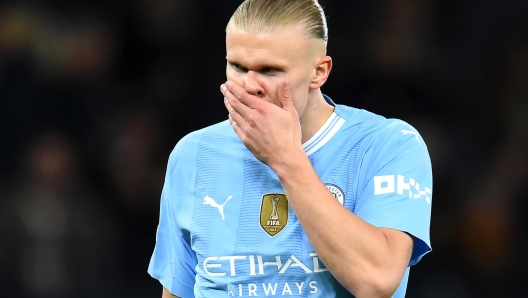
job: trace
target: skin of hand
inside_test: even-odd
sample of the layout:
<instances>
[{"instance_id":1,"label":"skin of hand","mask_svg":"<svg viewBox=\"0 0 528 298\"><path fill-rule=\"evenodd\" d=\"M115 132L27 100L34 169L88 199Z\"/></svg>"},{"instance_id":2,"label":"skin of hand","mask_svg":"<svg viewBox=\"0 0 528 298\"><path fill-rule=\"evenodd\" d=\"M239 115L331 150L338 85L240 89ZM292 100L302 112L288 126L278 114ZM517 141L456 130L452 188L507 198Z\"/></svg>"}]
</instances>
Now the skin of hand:
<instances>
[{"instance_id":1,"label":"skin of hand","mask_svg":"<svg viewBox=\"0 0 528 298\"><path fill-rule=\"evenodd\" d=\"M289 82L285 81L281 83L277 91L275 98L278 105L263 100L246 92L243 87L238 85L234 82L229 81L221 86L221 91L224 96L224 103L229 113L229 120L235 131L245 145L259 160L273 168L275 164L280 163L283 159L296 154L304 154L301 142L301 128L298 115L292 101Z\"/></svg>"},{"instance_id":2,"label":"skin of hand","mask_svg":"<svg viewBox=\"0 0 528 298\"><path fill-rule=\"evenodd\" d=\"M275 105L286 111L293 112L292 105L298 113L296 117L302 128L301 143L306 142L326 121L335 108L328 104L323 97L320 88L326 81L332 68L332 59L326 55L326 41L307 37L304 26L299 24L271 31L265 31L245 30L229 23L226 34L226 75L228 83L222 85L228 88L237 88L231 93L236 96L240 95L239 100L246 100L252 109L258 108L259 112L280 111L271 109L258 102L265 101ZM280 95L290 99L291 103L281 100ZM244 91L253 97L243 95ZM232 83L242 88L232 87Z\"/></svg>"}]
</instances>

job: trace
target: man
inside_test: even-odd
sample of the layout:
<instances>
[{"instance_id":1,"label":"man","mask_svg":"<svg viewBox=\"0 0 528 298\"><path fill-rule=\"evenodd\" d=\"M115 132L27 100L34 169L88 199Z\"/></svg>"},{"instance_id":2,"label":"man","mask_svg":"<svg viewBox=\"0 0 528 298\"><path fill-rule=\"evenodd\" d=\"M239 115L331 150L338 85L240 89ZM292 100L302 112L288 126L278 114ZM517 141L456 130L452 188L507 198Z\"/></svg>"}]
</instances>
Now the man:
<instances>
[{"instance_id":1,"label":"man","mask_svg":"<svg viewBox=\"0 0 528 298\"><path fill-rule=\"evenodd\" d=\"M229 120L192 133L180 140L170 157L161 202L161 212L156 245L148 272L163 284L163 297L233 297L258 296L327 297L404 297L410 265L417 263L430 249L429 240L432 176L429 156L423 140L413 127L399 120L392 120L361 110L335 104L319 90L327 79L332 67L332 59L326 55L327 31L323 10L315 0L246 0L236 11L226 28L227 82L220 87L229 116Z\"/></svg>"}]
</instances>

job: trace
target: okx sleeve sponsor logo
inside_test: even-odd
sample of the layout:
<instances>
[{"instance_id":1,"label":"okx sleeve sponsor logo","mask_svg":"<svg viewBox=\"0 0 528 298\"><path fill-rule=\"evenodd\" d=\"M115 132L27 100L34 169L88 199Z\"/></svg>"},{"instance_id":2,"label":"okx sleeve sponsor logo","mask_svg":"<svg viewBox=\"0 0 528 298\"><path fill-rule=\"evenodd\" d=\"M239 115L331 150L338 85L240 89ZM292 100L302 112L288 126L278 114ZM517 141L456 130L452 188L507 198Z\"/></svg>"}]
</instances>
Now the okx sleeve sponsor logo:
<instances>
[{"instance_id":1,"label":"okx sleeve sponsor logo","mask_svg":"<svg viewBox=\"0 0 528 298\"><path fill-rule=\"evenodd\" d=\"M395 193L402 195L407 195L411 199L424 199L427 203L431 204L431 198L432 192L430 187L426 187L419 184L415 179L411 178L407 178L402 175L385 175L383 176L374 176L374 195L382 195L386 194Z\"/></svg>"}]
</instances>

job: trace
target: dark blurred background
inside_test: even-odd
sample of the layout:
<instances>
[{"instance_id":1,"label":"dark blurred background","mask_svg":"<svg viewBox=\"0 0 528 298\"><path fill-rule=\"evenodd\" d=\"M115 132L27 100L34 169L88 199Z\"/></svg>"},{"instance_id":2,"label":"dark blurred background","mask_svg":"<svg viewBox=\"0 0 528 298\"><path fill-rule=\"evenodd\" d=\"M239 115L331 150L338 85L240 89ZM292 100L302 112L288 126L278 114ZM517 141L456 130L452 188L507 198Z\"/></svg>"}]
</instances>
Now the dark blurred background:
<instances>
[{"instance_id":1,"label":"dark blurred background","mask_svg":"<svg viewBox=\"0 0 528 298\"><path fill-rule=\"evenodd\" d=\"M0 2L0 297L160 297L161 287L146 271L155 240L160 197L167 157L178 140L191 131L227 119L219 86L225 79L224 27L240 1L196 0L76 0L21 0ZM329 53L334 58L334 69L323 91L337 102L406 120L419 130L428 144L435 174L431 235L434 250L412 269L407 297L528 297L527 250L528 170L528 0L384 0L354 1L320 0L326 10L330 32Z\"/></svg>"}]
</instances>

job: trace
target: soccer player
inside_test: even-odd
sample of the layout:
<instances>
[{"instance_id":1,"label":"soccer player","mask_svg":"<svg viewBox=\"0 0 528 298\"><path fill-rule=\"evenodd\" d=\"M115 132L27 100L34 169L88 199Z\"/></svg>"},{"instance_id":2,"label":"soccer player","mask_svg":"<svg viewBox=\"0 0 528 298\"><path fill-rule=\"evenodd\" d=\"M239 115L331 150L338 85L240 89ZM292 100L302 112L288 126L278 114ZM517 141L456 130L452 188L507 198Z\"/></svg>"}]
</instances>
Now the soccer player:
<instances>
[{"instance_id":1,"label":"soccer player","mask_svg":"<svg viewBox=\"0 0 528 298\"><path fill-rule=\"evenodd\" d=\"M227 82L220 87L230 120L191 133L179 141L169 158L161 202L160 218L155 249L147 271L163 285L163 297L240 297L263 296L317 297L404 297L411 265L415 264L430 250L429 231L432 189L431 162L424 141L412 126L400 120L390 119L362 110L336 104L320 90L332 69L332 59L326 55L327 29L323 10L315 0L246 0L234 13L226 28Z\"/></svg>"}]
</instances>

